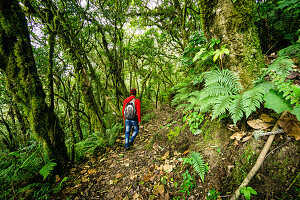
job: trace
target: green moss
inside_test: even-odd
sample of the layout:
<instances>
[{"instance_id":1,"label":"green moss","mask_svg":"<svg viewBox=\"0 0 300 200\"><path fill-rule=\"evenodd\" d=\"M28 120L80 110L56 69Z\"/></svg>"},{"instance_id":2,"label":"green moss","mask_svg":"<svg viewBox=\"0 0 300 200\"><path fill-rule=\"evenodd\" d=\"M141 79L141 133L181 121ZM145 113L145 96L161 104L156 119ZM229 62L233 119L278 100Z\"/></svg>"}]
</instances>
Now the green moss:
<instances>
[{"instance_id":1,"label":"green moss","mask_svg":"<svg viewBox=\"0 0 300 200\"><path fill-rule=\"evenodd\" d=\"M255 4L255 1L251 0L245 0L241 1L237 1L233 4L233 8L231 18L229 19L229 23L228 23L230 27L229 29L235 29L238 31L244 31L246 30L254 24L253 17L253 12Z\"/></svg>"}]
</instances>

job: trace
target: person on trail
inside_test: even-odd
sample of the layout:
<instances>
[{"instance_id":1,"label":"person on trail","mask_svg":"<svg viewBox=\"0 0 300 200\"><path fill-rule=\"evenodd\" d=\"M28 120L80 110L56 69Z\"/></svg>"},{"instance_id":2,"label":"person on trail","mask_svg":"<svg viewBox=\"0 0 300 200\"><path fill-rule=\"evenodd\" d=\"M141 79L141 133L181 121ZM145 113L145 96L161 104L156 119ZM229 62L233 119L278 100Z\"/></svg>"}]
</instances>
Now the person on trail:
<instances>
[{"instance_id":1,"label":"person on trail","mask_svg":"<svg viewBox=\"0 0 300 200\"><path fill-rule=\"evenodd\" d=\"M136 93L136 89L130 89L130 96L123 101L123 108L122 110L125 127L125 148L126 150L132 145L134 140L137 135L139 130L139 126L141 122L141 105L140 100L135 97ZM131 137L130 138L130 133L132 126L133 128L133 132Z\"/></svg>"}]
</instances>

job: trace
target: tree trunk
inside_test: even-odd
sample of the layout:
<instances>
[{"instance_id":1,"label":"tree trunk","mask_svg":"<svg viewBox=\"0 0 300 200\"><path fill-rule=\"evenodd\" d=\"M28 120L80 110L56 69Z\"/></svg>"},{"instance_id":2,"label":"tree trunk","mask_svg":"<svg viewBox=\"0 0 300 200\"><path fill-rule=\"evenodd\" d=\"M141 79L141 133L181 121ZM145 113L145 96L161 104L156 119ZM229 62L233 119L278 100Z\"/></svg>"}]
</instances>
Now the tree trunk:
<instances>
[{"instance_id":1,"label":"tree trunk","mask_svg":"<svg viewBox=\"0 0 300 200\"><path fill-rule=\"evenodd\" d=\"M46 103L45 98L46 96L43 89L42 84L38 75L36 66L30 41L29 33L25 16L18 2L14 0L10 1L3 1L0 5L0 18L2 22L0 26L0 64L1 70L5 72L8 91L12 93L15 101L20 103L25 107L25 112L28 117L31 128L36 137L42 142L48 156L55 161L58 165L57 169L61 170L68 161L67 149L65 143L65 136L55 113L51 111Z\"/></svg>"},{"instance_id":2,"label":"tree trunk","mask_svg":"<svg viewBox=\"0 0 300 200\"><path fill-rule=\"evenodd\" d=\"M226 48L230 49L230 55L225 59L224 66L238 73L245 88L248 88L252 86L252 81L260 70L264 65L263 57L257 32L257 30L254 24L253 11L255 4L255 0L247 0L245 1L237 0L234 4L232 0L201 0L201 16L204 33L208 40L215 38L220 38L222 42L221 44L227 44Z\"/></svg>"}]
</instances>

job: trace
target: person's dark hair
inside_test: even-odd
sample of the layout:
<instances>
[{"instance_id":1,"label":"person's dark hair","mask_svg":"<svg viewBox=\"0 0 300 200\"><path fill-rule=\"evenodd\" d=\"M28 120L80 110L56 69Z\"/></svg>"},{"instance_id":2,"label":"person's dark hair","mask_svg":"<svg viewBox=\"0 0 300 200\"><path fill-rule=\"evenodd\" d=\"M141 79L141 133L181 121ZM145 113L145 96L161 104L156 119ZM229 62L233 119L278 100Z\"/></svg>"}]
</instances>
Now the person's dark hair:
<instances>
[{"instance_id":1,"label":"person's dark hair","mask_svg":"<svg viewBox=\"0 0 300 200\"><path fill-rule=\"evenodd\" d=\"M132 89L130 89L130 95L134 95L135 97L136 93L136 89L134 88Z\"/></svg>"}]
</instances>

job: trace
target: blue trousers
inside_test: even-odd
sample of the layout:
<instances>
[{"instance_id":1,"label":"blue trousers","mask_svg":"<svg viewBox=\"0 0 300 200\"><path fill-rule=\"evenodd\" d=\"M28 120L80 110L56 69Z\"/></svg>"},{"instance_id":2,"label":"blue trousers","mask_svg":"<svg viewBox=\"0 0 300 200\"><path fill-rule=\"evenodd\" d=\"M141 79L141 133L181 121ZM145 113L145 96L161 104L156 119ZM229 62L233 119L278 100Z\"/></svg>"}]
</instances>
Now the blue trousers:
<instances>
[{"instance_id":1,"label":"blue trousers","mask_svg":"<svg viewBox=\"0 0 300 200\"><path fill-rule=\"evenodd\" d=\"M126 118L125 123L125 148L128 148L129 147L129 143L132 143L137 135L139 130L139 128L138 121L132 120L127 120ZM131 138L130 136L130 132L132 127L133 127L133 132ZM129 140L129 136L130 138Z\"/></svg>"}]
</instances>

